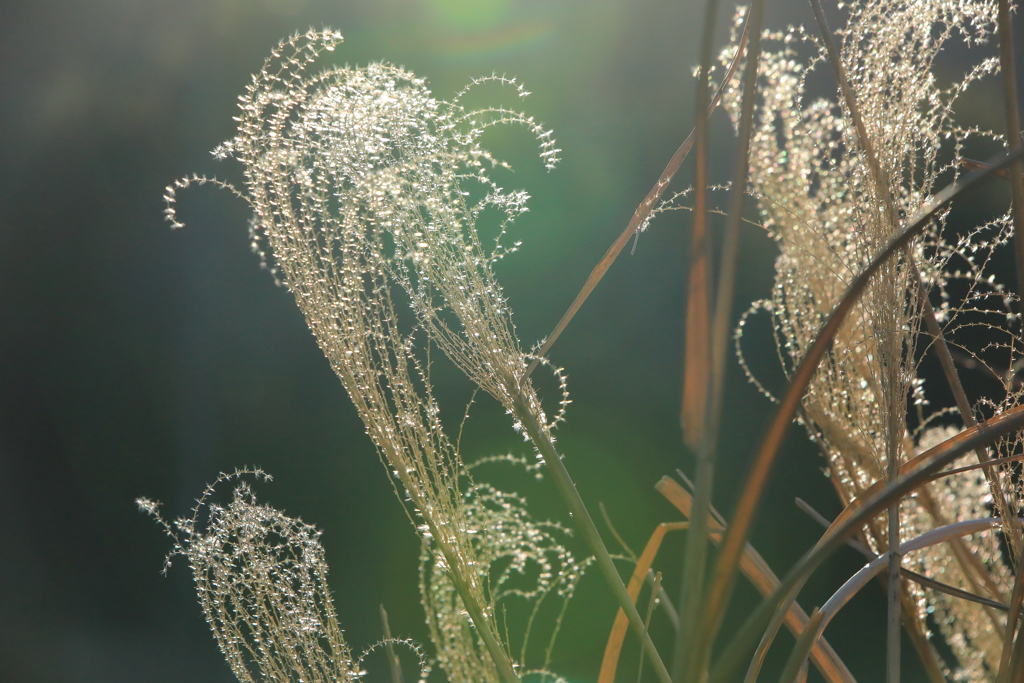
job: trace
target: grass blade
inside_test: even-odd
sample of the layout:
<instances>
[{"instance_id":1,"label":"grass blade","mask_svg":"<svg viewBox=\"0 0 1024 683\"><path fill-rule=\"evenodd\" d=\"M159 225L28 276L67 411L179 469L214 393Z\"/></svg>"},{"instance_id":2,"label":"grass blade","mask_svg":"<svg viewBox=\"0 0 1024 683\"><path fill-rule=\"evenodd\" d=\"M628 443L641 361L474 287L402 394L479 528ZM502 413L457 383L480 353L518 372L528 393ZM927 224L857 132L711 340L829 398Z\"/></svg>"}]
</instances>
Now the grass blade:
<instances>
[{"instance_id":1,"label":"grass blade","mask_svg":"<svg viewBox=\"0 0 1024 683\"><path fill-rule=\"evenodd\" d=\"M792 683L796 681L804 669L805 661L811 648L816 640L816 636L824 615L815 607L806 626L798 639L794 648L779 679L780 683Z\"/></svg>"},{"instance_id":2,"label":"grass blade","mask_svg":"<svg viewBox=\"0 0 1024 683\"><path fill-rule=\"evenodd\" d=\"M701 514L695 516L693 526L687 537L683 572L677 611L681 618L674 645L672 672L673 683L682 683L689 678L694 640L698 623L706 563L706 511L710 505L713 466L708 446L709 438L713 438L707 422L710 413L712 381L709 372L710 350L709 327L706 312L708 308L707 241L705 237L697 245L704 253L693 254L695 268L700 268L704 275L702 282L696 283L696 296L706 295L695 303L701 310L687 311L687 325L695 317L694 324L704 326L686 330L686 341L690 343L692 337L699 340L686 349L685 370L694 369L692 376L684 375L683 422L698 414L702 419L690 437L684 431L684 439L696 443L696 505ZM707 209L706 203L707 185L706 162L707 130L707 106L714 31L719 1L707 0L704 15L699 67L696 88L696 166L694 196L694 240L706 235ZM691 386L684 386L688 379ZM696 275L692 269L691 279Z\"/></svg>"},{"instance_id":3,"label":"grass blade","mask_svg":"<svg viewBox=\"0 0 1024 683\"><path fill-rule=\"evenodd\" d=\"M665 535L668 531L686 529L689 525L685 522L679 523L662 523L655 528L635 566L633 573L626 589L631 600L635 603L644 580L656 556ZM628 622L625 612L620 608L617 613L607 642L599 675L598 683L613 683L622 646L628 626ZM656 586L652 590L652 599L660 590L660 581L656 578ZM649 623L649 618L645 621Z\"/></svg>"},{"instance_id":4,"label":"grass blade","mask_svg":"<svg viewBox=\"0 0 1024 683\"><path fill-rule=\"evenodd\" d=\"M764 0L753 0L747 17L748 43L744 73L737 146L730 196L730 206L725 228L717 286L714 295L714 316L711 323L709 385L705 390L703 414L704 421L697 450L693 526L687 538L682 591L679 610L682 627L678 632L673 668L674 680L698 680L710 657L710 650L724 611L710 612L700 607L704 600L704 576L707 559L707 520L711 502L719 427L721 419L726 363L739 244L749 169L749 152L756 95ZM698 228L706 218L706 177L703 138L706 133L706 125L698 127L698 162L695 210ZM702 52L701 75L698 84L698 97L706 94L706 80L710 64L710 41L714 20L714 0L709 0L705 30L705 46L708 52ZM698 103L698 111L703 113L703 107Z\"/></svg>"}]
</instances>

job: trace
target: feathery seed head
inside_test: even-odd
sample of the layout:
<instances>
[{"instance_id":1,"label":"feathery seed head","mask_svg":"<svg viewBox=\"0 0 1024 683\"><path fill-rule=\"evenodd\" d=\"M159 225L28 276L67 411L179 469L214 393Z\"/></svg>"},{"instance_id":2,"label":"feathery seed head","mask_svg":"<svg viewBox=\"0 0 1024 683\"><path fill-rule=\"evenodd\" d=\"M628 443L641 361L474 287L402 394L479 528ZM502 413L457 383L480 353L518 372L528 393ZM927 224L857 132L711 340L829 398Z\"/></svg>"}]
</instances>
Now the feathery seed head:
<instances>
[{"instance_id":1,"label":"feathery seed head","mask_svg":"<svg viewBox=\"0 0 1024 683\"><path fill-rule=\"evenodd\" d=\"M848 7L848 21L840 31L841 58L877 167L873 164L845 99L808 101L804 85L808 72L828 64L827 52L817 39L797 31L765 34L767 45L760 68L759 83L764 103L751 140L751 190L758 197L764 224L780 248L771 300L753 306L771 312L780 360L787 373L799 363L849 284L943 183L956 179L962 142L976 131L959 128L952 119L952 104L972 82L994 70L994 60L984 60L949 89L939 88L931 66L946 42L957 33L968 43L984 42L995 26L996 2L948 0L863 0ZM928 424L946 412L927 414L917 346L922 318L921 284L940 293L939 314L949 343L957 344L957 332L983 328L1003 337L992 343L1012 359L1020 345L1008 315L993 305L993 295L1002 291L985 272L992 251L1005 243L1009 224L1005 216L950 244L944 241L944 214L908 249L881 269L845 320L803 398L801 419L828 459L831 476L844 505L893 475L898 465L949 431ZM956 657L956 676L966 680L993 679L998 663L1002 617L989 609L913 585L922 620L930 613ZM971 539L915 553L905 561L919 572L981 595L1003 595L1010 573L993 531ZM900 534L910 538L954 520L987 515L992 493L975 473L962 473L925 486L900 504ZM885 517L868 525L867 537L876 553L889 550ZM907 399L913 398L921 435L916 445L908 423ZM807 68L798 60L799 39L813 44L814 57ZM739 86L732 86L724 101L734 119L739 113ZM999 513L1016 519L1016 510ZM1012 478L1003 469L1000 482Z\"/></svg>"},{"instance_id":2,"label":"feathery seed head","mask_svg":"<svg viewBox=\"0 0 1024 683\"><path fill-rule=\"evenodd\" d=\"M158 504L143 498L138 501L139 509L156 518L176 542L171 555L184 555L190 562L204 615L235 676L243 683L270 681L277 683L352 683L361 675L343 638L326 581L327 568L318 530L269 506L259 504L247 483L237 482L231 503L224 507L207 502L215 484L247 474L263 476L258 470L223 475L204 493L191 518L177 520L172 527L159 516ZM199 520L205 508L208 518L203 525Z\"/></svg>"}]
</instances>

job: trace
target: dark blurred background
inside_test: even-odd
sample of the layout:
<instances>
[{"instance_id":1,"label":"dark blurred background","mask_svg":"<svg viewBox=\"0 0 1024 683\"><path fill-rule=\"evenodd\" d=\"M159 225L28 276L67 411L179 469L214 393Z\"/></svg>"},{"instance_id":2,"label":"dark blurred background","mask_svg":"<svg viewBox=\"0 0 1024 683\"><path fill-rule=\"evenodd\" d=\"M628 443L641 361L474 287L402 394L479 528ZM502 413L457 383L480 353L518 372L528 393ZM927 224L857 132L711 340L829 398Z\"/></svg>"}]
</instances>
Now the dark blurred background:
<instances>
[{"instance_id":1,"label":"dark blurred background","mask_svg":"<svg viewBox=\"0 0 1024 683\"><path fill-rule=\"evenodd\" d=\"M248 248L247 206L227 193L203 187L185 192L178 209L188 228L173 232L162 219L164 186L192 171L240 181L235 162L214 162L208 150L232 136L237 97L279 39L312 26L339 29L346 41L329 59L353 65L386 59L427 77L437 97L448 98L472 77L498 72L519 77L535 95L523 101L505 98L554 129L564 162L545 174L526 131L496 130L484 142L515 167L501 182L532 193L531 210L513 228L524 248L499 266L526 347L547 334L693 124L692 82L703 3L654 0L7 0L0 19L0 681L14 683L233 681L200 614L186 564L179 559L165 579L159 572L171 541L132 504L141 494L163 501L166 516L185 515L206 482L241 465L259 465L276 479L256 487L258 497L323 529L337 610L351 647L358 652L380 638L379 603L388 607L394 634L427 641L417 590L417 541L354 411L286 291L276 287ZM660 476L691 465L678 429L681 338L689 217L678 212L660 220L621 258L553 350L552 359L567 370L574 403L558 433L566 461L589 505L602 501L627 542L638 551L656 524L679 516L651 487ZM839 508L819 458L798 432L783 456L761 510L753 541L780 575L821 533L791 502L797 494L831 517ZM594 569L570 607L553 667L573 681L594 680L615 608ZM771 409L732 367L716 503L727 516ZM873 585L826 632L857 676L869 681L882 673L882 591ZM462 441L465 457L530 452L490 398L475 405ZM744 234L736 309L769 293L774 246L754 228ZM859 563L849 552L818 573L801 600L808 608L821 602ZM779 383L771 338L763 321L748 333L750 362ZM449 419L456 425L468 392L463 381L440 365L438 392ZM995 83L971 101L975 122L1001 128ZM729 127L720 111L714 119L716 177L724 179L731 151ZM682 538L669 538L660 561L671 595L678 591ZM769 3L770 26L809 20L803 3ZM541 516L569 521L543 482L529 489ZM741 585L734 617L751 608L754 593ZM386 681L384 661L370 659L368 681ZM623 661L636 662L630 640ZM676 185L689 183L689 164Z\"/></svg>"}]
</instances>

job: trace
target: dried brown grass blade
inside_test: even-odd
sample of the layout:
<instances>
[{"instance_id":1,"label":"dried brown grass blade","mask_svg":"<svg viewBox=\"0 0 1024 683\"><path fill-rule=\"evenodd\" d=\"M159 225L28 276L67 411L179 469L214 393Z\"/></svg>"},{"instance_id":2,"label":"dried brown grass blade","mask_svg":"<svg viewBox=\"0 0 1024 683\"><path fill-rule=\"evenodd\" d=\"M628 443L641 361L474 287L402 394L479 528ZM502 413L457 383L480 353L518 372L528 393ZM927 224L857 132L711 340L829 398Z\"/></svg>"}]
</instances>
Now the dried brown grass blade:
<instances>
[{"instance_id":1,"label":"dried brown grass blade","mask_svg":"<svg viewBox=\"0 0 1024 683\"><path fill-rule=\"evenodd\" d=\"M691 261L688 277L688 290L685 327L683 393L681 416L684 442L693 452L698 449L703 435L706 418L708 387L710 379L710 300L709 243L706 226L707 220L706 212L697 210L695 216L690 252Z\"/></svg>"},{"instance_id":2,"label":"dried brown grass blade","mask_svg":"<svg viewBox=\"0 0 1024 683\"><path fill-rule=\"evenodd\" d=\"M537 353L537 358L529 365L524 377L529 377L539 363L539 358L544 357L614 262L631 237L648 219L668 185L691 150L696 139L696 129L693 129L671 158L656 183L634 213L625 230L609 248L598 264L594 268L569 308L555 327ZM743 54L747 38L747 32L745 28L736 54L725 76L708 109L708 118L718 105L727 87L733 76Z\"/></svg>"},{"instance_id":3,"label":"dried brown grass blade","mask_svg":"<svg viewBox=\"0 0 1024 683\"><path fill-rule=\"evenodd\" d=\"M757 551L748 543L745 547L740 567L741 571L762 596L766 597L778 588L780 581ZM811 657L815 666L826 680L832 683L855 683L855 679L826 639L820 638L811 651ZM692 513L692 496L674 480L664 476L654 487L688 519ZM788 606L785 616L785 624L794 635L802 633L808 619L807 613L795 602ZM713 541L720 542L724 528L711 514L708 521L709 535Z\"/></svg>"},{"instance_id":4,"label":"dried brown grass blade","mask_svg":"<svg viewBox=\"0 0 1024 683\"><path fill-rule=\"evenodd\" d=\"M689 525L686 521L677 523L663 523L658 525L653 532L637 562L627 587L627 592L631 600L635 603L644 580L656 556L665 535L668 531L686 529ZM620 608L617 613L606 646L599 676L598 683L613 683L622 646L629 625L625 612Z\"/></svg>"},{"instance_id":5,"label":"dried brown grass blade","mask_svg":"<svg viewBox=\"0 0 1024 683\"><path fill-rule=\"evenodd\" d=\"M988 167L985 163L971 159L961 157L960 162L961 166L970 171L983 170ZM994 172L994 176L1009 180L1009 174L1006 169L1002 169L1001 170Z\"/></svg>"},{"instance_id":6,"label":"dried brown grass blade","mask_svg":"<svg viewBox=\"0 0 1024 683\"><path fill-rule=\"evenodd\" d=\"M742 221L749 174L749 154L757 87L764 5L764 0L752 0L747 17L749 36L743 81L736 150L731 181L730 204L723 236L709 340L710 370L701 412L703 423L697 441L693 527L687 538L683 582L679 609L681 621L673 664L674 683L700 679L711 657L711 647L726 611L704 609L707 555L707 518L710 507L724 394L727 352L732 321L731 317ZM699 221L706 216L706 183L703 154L699 154L695 212ZM702 54L701 74L707 74L710 54ZM706 124L698 138L698 150L702 151ZM707 85L702 81L698 83L698 92L702 97ZM713 0L709 0L708 16L713 21ZM705 26L706 39L710 38L711 26Z\"/></svg>"},{"instance_id":7,"label":"dried brown grass blade","mask_svg":"<svg viewBox=\"0 0 1024 683\"><path fill-rule=\"evenodd\" d=\"M695 470L697 509L706 511L709 507L714 468L713 456L715 431L707 422L713 411L711 356L710 337L712 333L706 307L703 314L705 326L686 331L687 341L696 336L700 340L685 350L684 370L696 367L699 379L690 376L691 386L684 388L684 408L701 416L701 424L691 426L692 431L683 437L695 446L696 463ZM680 617L680 627L676 632L671 671L673 683L683 683L694 678L691 672L696 666L692 660L700 658L695 647L700 616L700 606L707 567L707 536L706 513L695 515L693 526L686 538L680 597L676 607ZM713 38L719 0L706 0L701 36L700 61L696 82L696 158L695 185L693 190L695 235L705 235L707 220L707 167L706 159L707 137L707 109ZM709 278L706 273L703 282L697 284L698 292L709 296ZM698 253L690 256L709 267L709 258ZM681 423L692 419L692 415L682 414ZM706 238L699 248L707 249ZM709 305L706 300L696 306Z\"/></svg>"}]
</instances>

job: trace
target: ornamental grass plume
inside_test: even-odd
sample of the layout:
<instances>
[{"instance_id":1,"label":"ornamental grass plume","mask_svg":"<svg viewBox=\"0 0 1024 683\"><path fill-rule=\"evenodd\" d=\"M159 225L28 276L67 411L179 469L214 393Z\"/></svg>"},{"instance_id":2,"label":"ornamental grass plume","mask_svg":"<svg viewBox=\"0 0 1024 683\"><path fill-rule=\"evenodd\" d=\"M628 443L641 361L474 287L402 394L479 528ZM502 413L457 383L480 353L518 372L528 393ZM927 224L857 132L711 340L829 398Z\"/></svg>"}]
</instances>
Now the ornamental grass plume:
<instances>
[{"instance_id":1,"label":"ornamental grass plume","mask_svg":"<svg viewBox=\"0 0 1024 683\"><path fill-rule=\"evenodd\" d=\"M526 193L505 193L490 180L485 170L498 162L476 142L481 132L495 123L525 123L540 141L541 156L550 168L558 158L549 133L523 115L500 107L466 112L458 103L435 100L421 79L397 67L380 63L310 72L315 59L341 42L341 35L327 31L297 35L279 45L243 96L237 136L214 151L218 157L235 157L244 165L247 192L235 191L253 206L252 245L277 278L292 292L312 332L352 400L422 538L434 579L425 582L424 599L438 644L439 662L454 680L516 681L516 663L497 623L495 609L504 596L504 578L489 576L489 568L499 559L514 554L516 575L530 559L544 568L535 591L522 597L539 601L550 589L569 597L581 570L564 548L557 547L559 573L551 577L550 536L531 524L521 505L491 505L500 492L475 484L454 444L446 436L430 381L429 343L437 343L468 376L510 408L526 362L490 265L509 251L499 242L508 224L525 209ZM481 213L492 206L505 214L500 234L490 251L483 249L474 224ZM491 524L509 528L508 550L480 543L475 535L485 511ZM168 218L179 228L174 211L175 192L203 179L191 177L167 189ZM487 194L474 205L467 201L466 183L482 184ZM437 302L439 292L461 326L457 332ZM415 317L404 315L401 291L409 297ZM515 85L514 81L497 76L474 81ZM442 599L443 585L455 591Z\"/></svg>"},{"instance_id":2,"label":"ornamental grass plume","mask_svg":"<svg viewBox=\"0 0 1024 683\"><path fill-rule=\"evenodd\" d=\"M563 543L570 532L558 523L537 523L527 512L525 499L515 494L503 492L487 484L476 484L466 492L466 514L469 532L481 565L490 569L486 574L489 613L511 614L518 607L526 623L517 652L518 676L564 682L549 670L552 652L566 608L588 563L578 563ZM431 639L436 649L437 662L451 683L471 683L499 681L498 676L477 645L475 634L466 622L460 598L443 564L438 562L427 544L421 553L420 590ZM530 658L532 636L547 637L542 657L534 667ZM537 618L546 601L555 601L556 617L548 624L539 623Z\"/></svg>"},{"instance_id":3,"label":"ornamental grass plume","mask_svg":"<svg viewBox=\"0 0 1024 683\"><path fill-rule=\"evenodd\" d=\"M853 5L842 38L841 58L881 174L878 182L846 101L808 100L804 87L808 72L829 59L819 40L796 32L765 34L777 49L764 53L759 73L764 104L751 141L751 190L759 201L764 225L780 248L772 297L753 306L771 313L780 359L788 375L813 343L822 322L869 260L899 232L905 217L917 214L942 183L958 177L960 152L967 137L981 132L957 127L951 114L955 101L973 81L996 70L995 59L985 60L950 88L940 89L930 68L945 42L958 33L966 43L984 42L995 28L995 2L958 3L939 0L911 3L871 0ZM919 368L922 349L936 343L922 329L931 310L922 302L929 289L941 298L937 316L952 344L969 329L985 328L991 341L984 353L989 363L998 349L1010 364L1019 350L1014 315L1006 308L1007 294L992 281L987 267L993 251L1006 243L1010 226L1008 214L950 244L945 242L945 214L935 221L913 245L877 275L838 331L802 400L800 420L826 457L835 489L846 506L890 479L906 461L956 434L961 428L932 425L949 419L949 409L930 410ZM1018 495L1011 468L1003 466L991 485L980 471L952 475L921 488L900 503L899 536L910 539L952 521L989 516L992 507L1001 518L1010 552L1000 551L1000 534L993 530L914 553L902 563L924 575L1005 604L1009 601L1020 538ZM999 668L1005 613L907 581L902 597L904 609L917 617L906 624L922 657L932 657L957 680L994 680ZM875 554L889 550L888 525L882 517L865 528L865 537ZM947 664L923 636L936 628L956 659ZM816 54L808 68L799 63L796 45L813 42ZM736 117L739 93L726 92L726 107ZM964 417L963 426L972 426L974 414Z\"/></svg>"},{"instance_id":4,"label":"ornamental grass plume","mask_svg":"<svg viewBox=\"0 0 1024 683\"><path fill-rule=\"evenodd\" d=\"M143 498L137 500L140 510L154 517L176 544L165 562L165 572L175 555L185 556L191 565L201 608L232 671L241 683L269 682L352 683L362 675L358 661L354 659L343 637L326 580L327 568L318 530L271 507L259 504L247 482L237 481L231 503L224 507L208 502L217 484L247 475L266 480L270 478L257 469L222 476L203 493L189 518L179 518L172 526L159 515L159 503ZM207 518L204 525L200 516L205 512Z\"/></svg>"}]
</instances>

